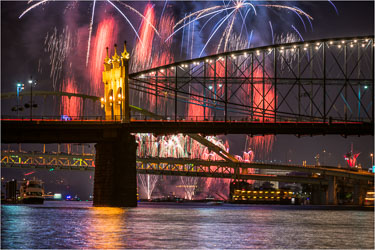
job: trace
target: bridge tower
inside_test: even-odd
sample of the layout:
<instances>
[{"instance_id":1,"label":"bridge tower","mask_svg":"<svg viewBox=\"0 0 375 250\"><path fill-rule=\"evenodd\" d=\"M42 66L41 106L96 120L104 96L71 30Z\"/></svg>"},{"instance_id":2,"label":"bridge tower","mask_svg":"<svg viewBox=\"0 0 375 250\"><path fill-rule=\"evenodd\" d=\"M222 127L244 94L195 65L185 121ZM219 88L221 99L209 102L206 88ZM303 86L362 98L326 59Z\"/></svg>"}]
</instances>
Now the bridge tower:
<instances>
[{"instance_id":1,"label":"bridge tower","mask_svg":"<svg viewBox=\"0 0 375 250\"><path fill-rule=\"evenodd\" d=\"M108 47L106 48L107 52L106 58L104 60L103 82L104 84L104 97L101 98L101 105L105 112L106 119L121 119L121 121L125 123L129 122L130 118L129 97L128 74L129 76L129 60L130 56L126 48L126 40L124 43L124 49L120 56L117 53L117 46L115 43L114 50L114 55L110 59L108 52Z\"/></svg>"},{"instance_id":2,"label":"bridge tower","mask_svg":"<svg viewBox=\"0 0 375 250\"><path fill-rule=\"evenodd\" d=\"M112 140L99 141L96 145L94 188L94 197L93 206L99 206L122 207L133 207L137 206L136 152L137 146L135 142L135 137L126 129L119 129L116 131L111 131L116 134ZM129 72L128 63L130 56L126 49L126 42L125 40L123 52L119 55L117 53L117 45L115 45L114 55L110 58L107 50L107 54L104 63L103 79L104 87L104 97L101 98L101 105L105 112L106 119L119 120L123 123L127 123L130 121L129 94L128 78Z\"/></svg>"}]
</instances>

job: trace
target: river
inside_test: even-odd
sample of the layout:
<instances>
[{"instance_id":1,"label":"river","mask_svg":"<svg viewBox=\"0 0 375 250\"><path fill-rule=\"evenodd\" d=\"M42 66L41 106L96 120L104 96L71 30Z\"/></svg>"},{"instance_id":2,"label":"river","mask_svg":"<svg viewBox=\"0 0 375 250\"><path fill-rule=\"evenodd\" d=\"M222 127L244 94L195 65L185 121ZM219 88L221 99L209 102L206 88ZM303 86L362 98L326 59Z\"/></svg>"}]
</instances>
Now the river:
<instances>
[{"instance_id":1,"label":"river","mask_svg":"<svg viewBox=\"0 0 375 250\"><path fill-rule=\"evenodd\" d=\"M372 211L314 209L301 206L261 205L238 205L226 204L218 206L203 204L194 204L140 203L137 208L99 208L93 207L91 202L46 201L44 205L2 205L1 224L1 248L25 248L29 249L42 248L182 248L194 249L201 248L301 248L334 248L338 249L351 248L374 248L374 215Z\"/></svg>"}]
</instances>

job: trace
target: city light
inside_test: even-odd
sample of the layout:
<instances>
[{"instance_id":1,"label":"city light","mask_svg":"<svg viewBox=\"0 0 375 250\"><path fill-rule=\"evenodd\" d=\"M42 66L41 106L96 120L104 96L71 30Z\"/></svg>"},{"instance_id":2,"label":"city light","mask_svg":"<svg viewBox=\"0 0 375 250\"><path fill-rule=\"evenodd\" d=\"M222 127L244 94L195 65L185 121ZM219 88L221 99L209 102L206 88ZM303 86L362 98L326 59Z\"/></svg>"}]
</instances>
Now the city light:
<instances>
[{"instance_id":1,"label":"city light","mask_svg":"<svg viewBox=\"0 0 375 250\"><path fill-rule=\"evenodd\" d=\"M62 196L61 193L55 193L53 197L54 199L59 200L63 197Z\"/></svg>"}]
</instances>

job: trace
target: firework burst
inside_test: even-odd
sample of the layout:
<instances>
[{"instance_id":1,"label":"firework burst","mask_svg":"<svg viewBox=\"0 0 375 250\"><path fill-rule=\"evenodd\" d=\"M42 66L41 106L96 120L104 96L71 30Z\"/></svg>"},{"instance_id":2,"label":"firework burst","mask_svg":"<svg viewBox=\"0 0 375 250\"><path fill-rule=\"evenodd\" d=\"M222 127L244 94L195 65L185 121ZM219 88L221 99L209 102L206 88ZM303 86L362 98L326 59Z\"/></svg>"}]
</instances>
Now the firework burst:
<instances>
[{"instance_id":1,"label":"firework burst","mask_svg":"<svg viewBox=\"0 0 375 250\"><path fill-rule=\"evenodd\" d=\"M45 52L49 53L49 59L51 67L50 73L50 77L52 80L53 89L56 89L57 80L58 81L62 75L62 73L64 62L71 50L74 44L72 36L67 25L63 30L61 34L58 34L56 26L51 34L47 34L45 38Z\"/></svg>"}]
</instances>

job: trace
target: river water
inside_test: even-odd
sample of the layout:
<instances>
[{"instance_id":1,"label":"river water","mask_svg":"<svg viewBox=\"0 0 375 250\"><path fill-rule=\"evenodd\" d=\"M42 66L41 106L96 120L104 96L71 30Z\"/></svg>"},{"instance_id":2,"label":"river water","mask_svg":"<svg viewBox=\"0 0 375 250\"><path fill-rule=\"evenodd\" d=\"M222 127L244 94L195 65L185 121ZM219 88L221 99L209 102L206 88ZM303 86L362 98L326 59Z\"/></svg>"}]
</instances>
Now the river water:
<instances>
[{"instance_id":1,"label":"river water","mask_svg":"<svg viewBox=\"0 0 375 250\"><path fill-rule=\"evenodd\" d=\"M316 210L301 206L292 206L238 205L226 204L218 206L212 206L205 204L162 204L140 203L137 208L93 208L91 202L47 202L43 205L2 205L1 224L1 248L25 248L29 249L40 248L183 248L193 249L202 248L332 248L340 249L347 248L374 248L374 211L336 210Z\"/></svg>"}]
</instances>

